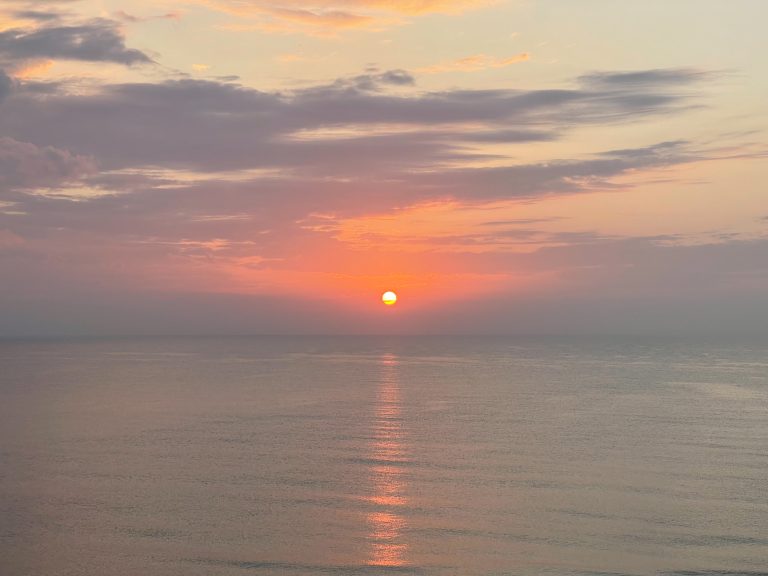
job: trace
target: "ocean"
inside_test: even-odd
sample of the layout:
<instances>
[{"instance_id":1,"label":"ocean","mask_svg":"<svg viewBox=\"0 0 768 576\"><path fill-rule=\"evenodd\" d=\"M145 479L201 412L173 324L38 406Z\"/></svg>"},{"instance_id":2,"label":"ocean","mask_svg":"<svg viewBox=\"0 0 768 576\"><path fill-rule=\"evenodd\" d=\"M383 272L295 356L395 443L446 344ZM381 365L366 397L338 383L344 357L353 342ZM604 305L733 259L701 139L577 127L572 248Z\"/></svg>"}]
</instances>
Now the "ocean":
<instances>
[{"instance_id":1,"label":"ocean","mask_svg":"<svg viewBox=\"0 0 768 576\"><path fill-rule=\"evenodd\" d=\"M285 337L63 339L0 341L0 575L6 576L193 576L410 574L431 576L768 575L768 341L744 339L731 341L641 338L405 337Z\"/></svg>"}]
</instances>

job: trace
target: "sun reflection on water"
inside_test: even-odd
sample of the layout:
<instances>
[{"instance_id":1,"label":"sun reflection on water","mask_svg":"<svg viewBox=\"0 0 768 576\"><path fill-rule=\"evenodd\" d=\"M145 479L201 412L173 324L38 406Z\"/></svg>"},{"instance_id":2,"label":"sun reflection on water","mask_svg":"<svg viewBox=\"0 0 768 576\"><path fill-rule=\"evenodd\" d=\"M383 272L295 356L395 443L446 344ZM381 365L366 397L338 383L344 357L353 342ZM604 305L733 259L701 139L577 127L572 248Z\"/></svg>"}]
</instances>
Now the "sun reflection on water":
<instances>
[{"instance_id":1,"label":"sun reflection on water","mask_svg":"<svg viewBox=\"0 0 768 576\"><path fill-rule=\"evenodd\" d=\"M370 476L372 484L372 493L369 500L373 507L367 516L370 547L368 565L397 567L406 565L407 545L402 536L407 523L401 512L403 507L407 505L405 469L408 459L406 442L407 436L403 426L401 392L399 384L399 362L396 355L389 353L382 356L379 362L381 375L378 388L373 426L373 439L370 444Z\"/></svg>"}]
</instances>

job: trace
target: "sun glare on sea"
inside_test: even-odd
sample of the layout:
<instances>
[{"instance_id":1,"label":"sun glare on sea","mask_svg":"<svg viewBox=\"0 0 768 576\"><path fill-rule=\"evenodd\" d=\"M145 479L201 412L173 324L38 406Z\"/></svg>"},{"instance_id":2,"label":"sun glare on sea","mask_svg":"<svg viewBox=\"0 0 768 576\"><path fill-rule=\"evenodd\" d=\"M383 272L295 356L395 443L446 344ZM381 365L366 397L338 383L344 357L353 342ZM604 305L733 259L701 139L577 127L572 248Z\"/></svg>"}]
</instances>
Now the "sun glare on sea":
<instances>
[{"instance_id":1,"label":"sun glare on sea","mask_svg":"<svg viewBox=\"0 0 768 576\"><path fill-rule=\"evenodd\" d=\"M395 304L397 300L397 296L395 292L391 291L387 291L383 293L381 298L383 303L388 306L391 306Z\"/></svg>"}]
</instances>

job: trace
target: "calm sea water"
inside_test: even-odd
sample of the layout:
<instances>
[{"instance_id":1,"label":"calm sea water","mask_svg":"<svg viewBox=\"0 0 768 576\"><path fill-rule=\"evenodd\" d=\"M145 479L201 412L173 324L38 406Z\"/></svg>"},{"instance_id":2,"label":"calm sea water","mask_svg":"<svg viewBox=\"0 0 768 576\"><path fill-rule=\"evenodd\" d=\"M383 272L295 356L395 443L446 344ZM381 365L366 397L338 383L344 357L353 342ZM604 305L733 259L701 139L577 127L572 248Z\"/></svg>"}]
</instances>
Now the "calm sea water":
<instances>
[{"instance_id":1,"label":"calm sea water","mask_svg":"<svg viewBox=\"0 0 768 576\"><path fill-rule=\"evenodd\" d=\"M679 340L374 337L279 337L275 338L139 339L0 342L0 573L4 576L346 575L411 574L435 575L663 575L768 574L768 345L764 342L697 343Z\"/></svg>"}]
</instances>

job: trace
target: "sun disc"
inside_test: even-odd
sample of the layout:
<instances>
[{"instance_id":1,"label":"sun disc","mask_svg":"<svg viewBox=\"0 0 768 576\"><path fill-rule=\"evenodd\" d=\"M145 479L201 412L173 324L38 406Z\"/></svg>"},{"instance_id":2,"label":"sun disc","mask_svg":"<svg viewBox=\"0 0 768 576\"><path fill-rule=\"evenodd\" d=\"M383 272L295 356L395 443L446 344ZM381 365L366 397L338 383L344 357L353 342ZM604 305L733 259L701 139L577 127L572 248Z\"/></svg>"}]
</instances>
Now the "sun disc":
<instances>
[{"instance_id":1,"label":"sun disc","mask_svg":"<svg viewBox=\"0 0 768 576\"><path fill-rule=\"evenodd\" d=\"M391 291L387 291L382 294L381 300L384 304L390 306L395 304L397 300L397 296L395 292Z\"/></svg>"}]
</instances>

